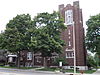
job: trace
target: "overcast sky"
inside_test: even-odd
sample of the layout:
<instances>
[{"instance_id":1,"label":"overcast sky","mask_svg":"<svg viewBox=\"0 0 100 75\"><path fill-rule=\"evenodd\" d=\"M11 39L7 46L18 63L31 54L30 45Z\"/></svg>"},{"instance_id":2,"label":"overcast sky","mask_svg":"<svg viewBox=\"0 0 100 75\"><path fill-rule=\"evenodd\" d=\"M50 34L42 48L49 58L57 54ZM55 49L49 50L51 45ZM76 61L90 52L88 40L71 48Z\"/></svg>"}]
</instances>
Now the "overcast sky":
<instances>
[{"instance_id":1,"label":"overcast sky","mask_svg":"<svg viewBox=\"0 0 100 75\"><path fill-rule=\"evenodd\" d=\"M53 10L58 11L58 5L63 4L65 4L65 6L68 4L73 4L73 1L78 1L76 0L0 0L0 31L5 29L6 24L10 21L9 20L13 19L13 17L14 17L18 14L25 14L29 13L32 17L32 18L38 14L36 13L49 12L51 13ZM99 13L100 13L100 1L98 0L79 0L80 2L80 8L82 8L83 12L84 27L86 28L85 23L89 18L89 16L95 15Z\"/></svg>"}]
</instances>

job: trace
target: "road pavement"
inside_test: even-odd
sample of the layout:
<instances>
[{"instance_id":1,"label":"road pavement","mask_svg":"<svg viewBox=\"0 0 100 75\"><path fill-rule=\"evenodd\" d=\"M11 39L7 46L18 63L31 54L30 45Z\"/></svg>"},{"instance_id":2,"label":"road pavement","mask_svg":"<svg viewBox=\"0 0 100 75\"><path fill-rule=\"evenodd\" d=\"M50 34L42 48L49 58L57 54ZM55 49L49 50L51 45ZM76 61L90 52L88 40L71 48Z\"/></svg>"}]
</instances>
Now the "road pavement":
<instances>
[{"instance_id":1,"label":"road pavement","mask_svg":"<svg viewBox=\"0 0 100 75\"><path fill-rule=\"evenodd\" d=\"M15 73L11 72L13 73L5 72L0 72L0 75L65 75L63 74L58 74L46 73L36 73L38 72L34 73L36 72L30 73L16 73L18 72Z\"/></svg>"},{"instance_id":2,"label":"road pavement","mask_svg":"<svg viewBox=\"0 0 100 75\"><path fill-rule=\"evenodd\" d=\"M47 71L36 71L33 69L26 70L18 69L14 69L4 68L0 68L0 75L69 75L73 73L63 73L59 72L59 73ZM100 75L100 69L98 69L95 73L91 74L81 74L79 73L75 75Z\"/></svg>"},{"instance_id":3,"label":"road pavement","mask_svg":"<svg viewBox=\"0 0 100 75\"><path fill-rule=\"evenodd\" d=\"M66 75L62 73L58 73L46 71L37 71L30 69L32 70L28 70L16 69L12 69L4 68L0 68L0 75Z\"/></svg>"}]
</instances>

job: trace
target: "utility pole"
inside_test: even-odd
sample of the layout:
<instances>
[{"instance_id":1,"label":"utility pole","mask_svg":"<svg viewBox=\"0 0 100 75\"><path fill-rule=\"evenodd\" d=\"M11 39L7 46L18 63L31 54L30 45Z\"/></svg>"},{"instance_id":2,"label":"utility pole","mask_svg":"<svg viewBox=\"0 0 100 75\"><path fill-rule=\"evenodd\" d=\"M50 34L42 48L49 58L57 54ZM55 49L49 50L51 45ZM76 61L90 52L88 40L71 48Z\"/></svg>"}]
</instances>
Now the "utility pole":
<instances>
[{"instance_id":1,"label":"utility pole","mask_svg":"<svg viewBox=\"0 0 100 75\"><path fill-rule=\"evenodd\" d=\"M75 44L75 25L73 21L73 44L74 56L74 75L76 74L76 57Z\"/></svg>"}]
</instances>

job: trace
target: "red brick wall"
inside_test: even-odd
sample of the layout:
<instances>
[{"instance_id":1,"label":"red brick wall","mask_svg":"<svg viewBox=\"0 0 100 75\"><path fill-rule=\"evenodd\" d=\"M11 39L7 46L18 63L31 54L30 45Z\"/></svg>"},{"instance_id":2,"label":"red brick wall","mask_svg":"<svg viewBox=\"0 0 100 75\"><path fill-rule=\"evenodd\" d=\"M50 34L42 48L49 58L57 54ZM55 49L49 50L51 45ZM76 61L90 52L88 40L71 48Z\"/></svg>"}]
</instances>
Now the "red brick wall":
<instances>
[{"instance_id":1,"label":"red brick wall","mask_svg":"<svg viewBox=\"0 0 100 75\"><path fill-rule=\"evenodd\" d=\"M64 5L59 5L59 11L62 17L65 18L65 11L69 10L73 10L73 19L74 23L75 27L74 25L75 29L75 43L76 57L76 64L79 66L85 66L86 64L86 52L84 44L84 31L83 24L82 13L82 9L79 8L79 2L77 1L73 3L73 5L72 7L69 3L65 8ZM70 52L65 50L68 49L73 49L73 25L68 25L66 30L62 32L61 37L64 41L65 41L66 45L64 48L63 56L64 55L65 56L67 52ZM73 64L73 58L67 58L66 60L71 67ZM68 46L68 41L70 40L71 44L71 46ZM70 33L71 33L69 36L68 31L70 28ZM69 38L70 35L70 39Z\"/></svg>"}]
</instances>

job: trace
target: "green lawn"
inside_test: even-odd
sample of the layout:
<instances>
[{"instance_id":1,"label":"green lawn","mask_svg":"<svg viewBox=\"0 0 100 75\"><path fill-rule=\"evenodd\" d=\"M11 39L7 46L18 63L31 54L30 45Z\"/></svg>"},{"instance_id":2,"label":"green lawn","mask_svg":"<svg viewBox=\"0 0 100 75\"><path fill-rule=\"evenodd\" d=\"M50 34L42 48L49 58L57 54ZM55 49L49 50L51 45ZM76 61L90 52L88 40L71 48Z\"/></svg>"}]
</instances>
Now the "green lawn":
<instances>
[{"instance_id":1,"label":"green lawn","mask_svg":"<svg viewBox=\"0 0 100 75\"><path fill-rule=\"evenodd\" d=\"M16 67L6 66L0 66L2 68L10 68L21 69L33 69L37 67L19 67L21 68Z\"/></svg>"},{"instance_id":2,"label":"green lawn","mask_svg":"<svg viewBox=\"0 0 100 75\"><path fill-rule=\"evenodd\" d=\"M45 71L54 71L59 69L57 68L40 68L42 69L38 69L36 70Z\"/></svg>"},{"instance_id":3,"label":"green lawn","mask_svg":"<svg viewBox=\"0 0 100 75\"><path fill-rule=\"evenodd\" d=\"M86 70L84 71L77 71L77 73L83 72L84 73L91 74L97 70ZM66 70L66 72L75 72L72 70Z\"/></svg>"},{"instance_id":4,"label":"green lawn","mask_svg":"<svg viewBox=\"0 0 100 75\"><path fill-rule=\"evenodd\" d=\"M95 72L97 70L87 70L83 72L90 74L91 74Z\"/></svg>"},{"instance_id":5,"label":"green lawn","mask_svg":"<svg viewBox=\"0 0 100 75\"><path fill-rule=\"evenodd\" d=\"M16 68L16 67L4 66L0 66L2 68Z\"/></svg>"},{"instance_id":6,"label":"green lawn","mask_svg":"<svg viewBox=\"0 0 100 75\"><path fill-rule=\"evenodd\" d=\"M66 70L62 70L57 68L42 68L37 70L46 71L51 71L60 70L64 72L73 72L71 73L75 72L71 69ZM82 72L85 72L83 73L91 74L97 70L87 70ZM77 73L80 73L80 71L77 71Z\"/></svg>"}]
</instances>

